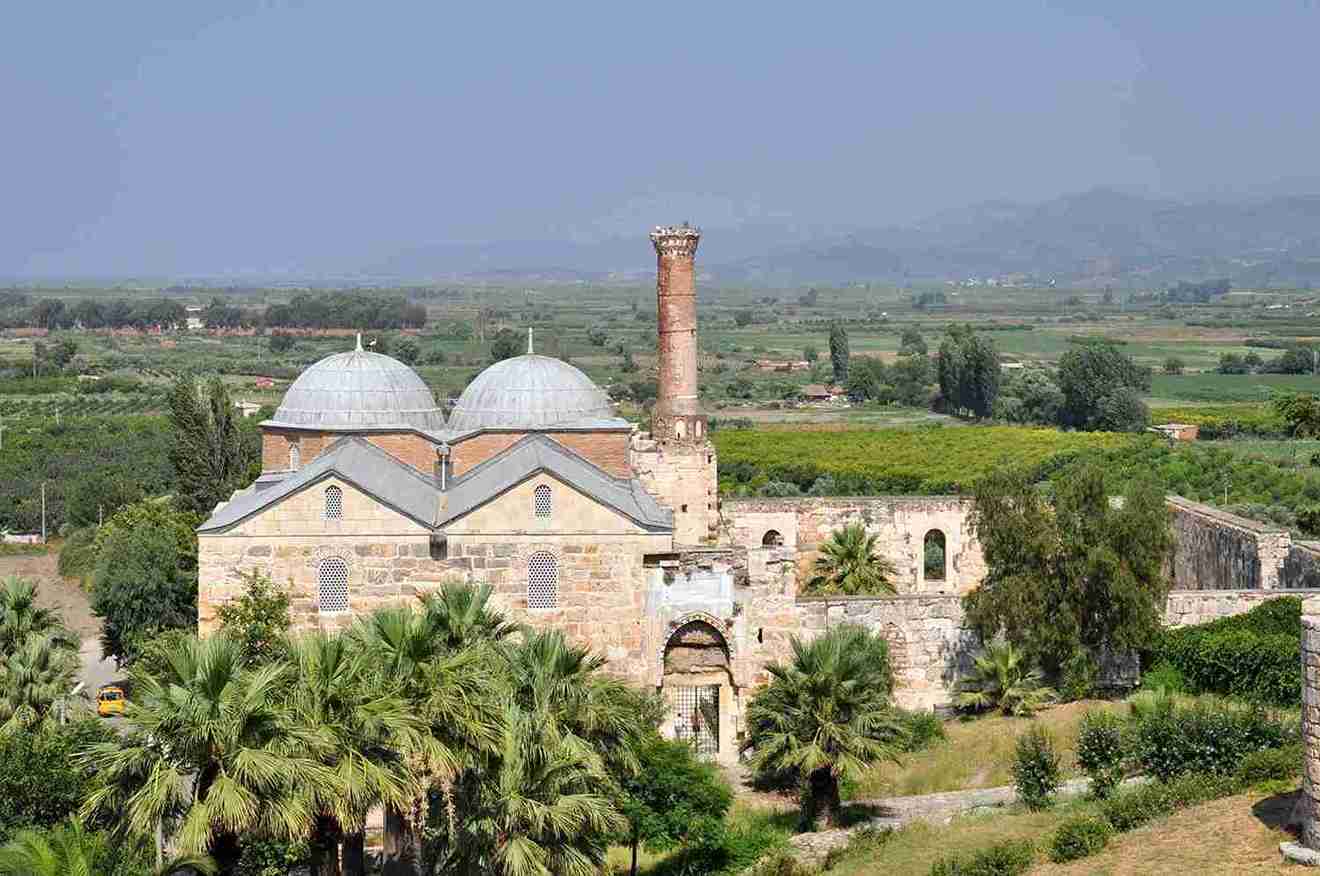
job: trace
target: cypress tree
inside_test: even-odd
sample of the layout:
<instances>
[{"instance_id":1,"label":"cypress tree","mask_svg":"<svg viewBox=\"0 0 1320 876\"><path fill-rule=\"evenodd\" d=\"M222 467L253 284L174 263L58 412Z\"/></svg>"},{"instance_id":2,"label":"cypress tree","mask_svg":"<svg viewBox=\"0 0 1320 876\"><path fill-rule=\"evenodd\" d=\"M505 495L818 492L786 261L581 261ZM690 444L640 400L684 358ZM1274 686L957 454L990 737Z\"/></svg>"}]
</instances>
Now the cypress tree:
<instances>
[{"instance_id":1,"label":"cypress tree","mask_svg":"<svg viewBox=\"0 0 1320 876\"><path fill-rule=\"evenodd\" d=\"M847 380L849 364L849 342L846 330L841 323L835 322L831 325L829 337L830 354L833 371L833 379L835 383L842 384Z\"/></svg>"}]
</instances>

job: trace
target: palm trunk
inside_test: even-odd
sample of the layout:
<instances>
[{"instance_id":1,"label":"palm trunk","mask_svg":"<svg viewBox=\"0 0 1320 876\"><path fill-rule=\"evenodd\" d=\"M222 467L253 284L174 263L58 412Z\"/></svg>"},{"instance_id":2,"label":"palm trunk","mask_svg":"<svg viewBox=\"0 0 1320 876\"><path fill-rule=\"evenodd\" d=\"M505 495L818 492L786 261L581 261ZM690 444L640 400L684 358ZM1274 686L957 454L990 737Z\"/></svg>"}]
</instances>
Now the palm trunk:
<instances>
[{"instance_id":1,"label":"palm trunk","mask_svg":"<svg viewBox=\"0 0 1320 876\"><path fill-rule=\"evenodd\" d=\"M842 825L842 809L838 781L829 768L819 768L809 775L803 814L804 825L813 831L819 830L826 826L837 827Z\"/></svg>"},{"instance_id":2,"label":"palm trunk","mask_svg":"<svg viewBox=\"0 0 1320 876\"><path fill-rule=\"evenodd\" d=\"M638 854L639 838L637 829L634 828L631 845L631 863L630 876L638 876Z\"/></svg>"},{"instance_id":3,"label":"palm trunk","mask_svg":"<svg viewBox=\"0 0 1320 876\"><path fill-rule=\"evenodd\" d=\"M310 876L341 876L338 842L340 831L339 826L332 818L323 815L316 818L310 843Z\"/></svg>"},{"instance_id":4,"label":"palm trunk","mask_svg":"<svg viewBox=\"0 0 1320 876\"><path fill-rule=\"evenodd\" d=\"M411 876L411 871L406 859L405 850L405 839L406 825L402 812L394 805L387 805L384 815L382 876Z\"/></svg>"},{"instance_id":5,"label":"palm trunk","mask_svg":"<svg viewBox=\"0 0 1320 876\"><path fill-rule=\"evenodd\" d=\"M219 873L223 876L234 873L241 857L242 849L237 836L231 833L223 833L216 836L213 840L208 851L210 855L216 862Z\"/></svg>"},{"instance_id":6,"label":"palm trunk","mask_svg":"<svg viewBox=\"0 0 1320 876\"><path fill-rule=\"evenodd\" d=\"M365 876L365 837L363 832L355 831L345 834L343 841L343 876Z\"/></svg>"}]
</instances>

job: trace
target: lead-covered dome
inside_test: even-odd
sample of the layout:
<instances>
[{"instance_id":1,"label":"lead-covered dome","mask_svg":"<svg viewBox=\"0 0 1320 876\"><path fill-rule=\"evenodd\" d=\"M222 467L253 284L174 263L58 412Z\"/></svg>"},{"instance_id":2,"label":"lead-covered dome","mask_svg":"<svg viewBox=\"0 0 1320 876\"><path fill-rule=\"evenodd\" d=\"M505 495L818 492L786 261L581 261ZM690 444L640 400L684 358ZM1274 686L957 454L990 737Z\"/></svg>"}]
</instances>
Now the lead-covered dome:
<instances>
[{"instance_id":1,"label":"lead-covered dome","mask_svg":"<svg viewBox=\"0 0 1320 876\"><path fill-rule=\"evenodd\" d=\"M553 427L614 425L616 421L610 401L604 392L579 369L558 359L529 353L495 363L484 370L464 390L448 419L451 432L458 433L487 428L539 429Z\"/></svg>"},{"instance_id":2,"label":"lead-covered dome","mask_svg":"<svg viewBox=\"0 0 1320 876\"><path fill-rule=\"evenodd\" d=\"M385 355L362 350L359 342L358 349L325 357L308 368L291 384L273 418L262 425L333 431L357 431L381 429L413 429L431 432L442 431L445 427L444 417L431 392L419 375L402 362Z\"/></svg>"}]
</instances>

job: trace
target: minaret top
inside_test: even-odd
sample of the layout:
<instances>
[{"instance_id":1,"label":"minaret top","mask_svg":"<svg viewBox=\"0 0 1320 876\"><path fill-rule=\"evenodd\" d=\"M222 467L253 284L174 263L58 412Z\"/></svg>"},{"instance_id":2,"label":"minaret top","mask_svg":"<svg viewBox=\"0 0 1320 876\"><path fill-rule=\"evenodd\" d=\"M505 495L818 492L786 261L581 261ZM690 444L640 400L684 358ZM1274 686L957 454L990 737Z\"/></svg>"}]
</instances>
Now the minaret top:
<instances>
[{"instance_id":1,"label":"minaret top","mask_svg":"<svg viewBox=\"0 0 1320 876\"><path fill-rule=\"evenodd\" d=\"M356 335L356 343L355 352L363 352L362 337L361 333L359 331Z\"/></svg>"},{"instance_id":2,"label":"minaret top","mask_svg":"<svg viewBox=\"0 0 1320 876\"><path fill-rule=\"evenodd\" d=\"M686 222L681 225L663 226L656 226L649 235L658 254L663 255L668 254L689 257L694 257L698 246L701 234L700 229L691 226Z\"/></svg>"},{"instance_id":3,"label":"minaret top","mask_svg":"<svg viewBox=\"0 0 1320 876\"><path fill-rule=\"evenodd\" d=\"M527 355L531 355L534 353L533 344L533 329L530 325L528 328L527 351Z\"/></svg>"}]
</instances>

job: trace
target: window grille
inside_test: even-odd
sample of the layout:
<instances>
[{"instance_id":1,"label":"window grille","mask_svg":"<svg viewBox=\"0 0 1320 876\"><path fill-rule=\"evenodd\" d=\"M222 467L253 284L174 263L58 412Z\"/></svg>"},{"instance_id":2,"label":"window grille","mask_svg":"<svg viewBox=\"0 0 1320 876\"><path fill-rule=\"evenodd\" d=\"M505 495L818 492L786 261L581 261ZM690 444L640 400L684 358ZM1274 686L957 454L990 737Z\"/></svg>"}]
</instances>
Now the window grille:
<instances>
[{"instance_id":1,"label":"window grille","mask_svg":"<svg viewBox=\"0 0 1320 876\"><path fill-rule=\"evenodd\" d=\"M556 608L558 603L558 566L556 557L550 552L540 551L531 555L528 561L527 596L528 608L537 609Z\"/></svg>"},{"instance_id":2,"label":"window grille","mask_svg":"<svg viewBox=\"0 0 1320 876\"><path fill-rule=\"evenodd\" d=\"M298 470L300 467L300 450L298 444L289 444L289 466L290 470Z\"/></svg>"},{"instance_id":3,"label":"window grille","mask_svg":"<svg viewBox=\"0 0 1320 876\"><path fill-rule=\"evenodd\" d=\"M342 558L332 557L322 561L318 570L319 600L319 609L321 613L343 612L349 610L348 587L349 570L347 563Z\"/></svg>"},{"instance_id":4,"label":"window grille","mask_svg":"<svg viewBox=\"0 0 1320 876\"><path fill-rule=\"evenodd\" d=\"M539 485L534 490L534 512L536 517L547 518L551 516L552 506L550 486L545 485Z\"/></svg>"},{"instance_id":5,"label":"window grille","mask_svg":"<svg viewBox=\"0 0 1320 876\"><path fill-rule=\"evenodd\" d=\"M341 519L343 515L343 498L341 489L335 486L330 486L325 490L324 499L324 517L327 519Z\"/></svg>"}]
</instances>

